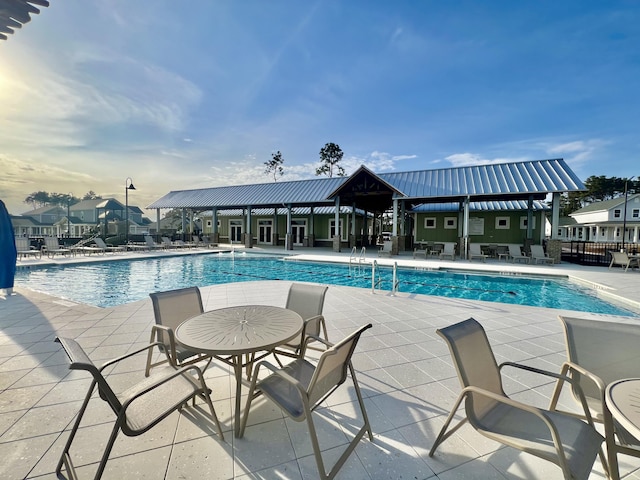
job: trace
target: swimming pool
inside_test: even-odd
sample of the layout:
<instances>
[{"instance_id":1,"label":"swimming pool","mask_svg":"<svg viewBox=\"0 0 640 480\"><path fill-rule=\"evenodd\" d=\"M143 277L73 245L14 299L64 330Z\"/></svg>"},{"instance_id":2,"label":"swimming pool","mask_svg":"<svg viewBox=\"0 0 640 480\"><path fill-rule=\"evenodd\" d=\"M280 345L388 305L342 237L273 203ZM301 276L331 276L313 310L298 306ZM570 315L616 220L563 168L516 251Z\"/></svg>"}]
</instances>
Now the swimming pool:
<instances>
[{"instance_id":1,"label":"swimming pool","mask_svg":"<svg viewBox=\"0 0 640 480\"><path fill-rule=\"evenodd\" d=\"M199 286L266 279L273 280L302 281L367 288L371 288L371 265L352 267L344 264L291 261L275 256L217 254L213 255L198 255L88 263L70 266L51 266L17 270L15 284L82 303L103 307L114 306L146 298L150 292L175 289L195 285ZM404 292L458 298L620 315L635 315L629 311L598 298L589 290L567 280L513 276L494 276L483 274L408 269L398 269L399 292ZM380 289L390 291L392 286L392 267L379 267Z\"/></svg>"}]
</instances>

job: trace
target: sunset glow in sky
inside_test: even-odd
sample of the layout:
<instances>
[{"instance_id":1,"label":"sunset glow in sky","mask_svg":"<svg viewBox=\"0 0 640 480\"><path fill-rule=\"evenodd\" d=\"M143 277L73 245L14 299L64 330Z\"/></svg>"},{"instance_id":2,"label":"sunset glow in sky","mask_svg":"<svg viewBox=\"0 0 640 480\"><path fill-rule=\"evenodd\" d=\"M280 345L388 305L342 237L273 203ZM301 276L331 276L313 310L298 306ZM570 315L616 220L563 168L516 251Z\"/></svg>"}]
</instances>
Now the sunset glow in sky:
<instances>
[{"instance_id":1,"label":"sunset glow in sky","mask_svg":"<svg viewBox=\"0 0 640 480\"><path fill-rule=\"evenodd\" d=\"M41 190L82 196L89 190L124 201L125 178L132 177L137 190L130 195L130 203L144 207L171 190L271 181L263 166L278 149L284 155L285 180L312 178L319 163L319 151L326 142L338 143L344 152L343 165L349 174L362 164L376 172L403 171L492 162L564 158L582 180L592 175L630 177L640 173L638 128L640 61L640 4L632 1L397 1L299 1L51 0L51 5L0 45L0 197L14 215L32 209L22 201L29 193Z\"/></svg>"}]
</instances>

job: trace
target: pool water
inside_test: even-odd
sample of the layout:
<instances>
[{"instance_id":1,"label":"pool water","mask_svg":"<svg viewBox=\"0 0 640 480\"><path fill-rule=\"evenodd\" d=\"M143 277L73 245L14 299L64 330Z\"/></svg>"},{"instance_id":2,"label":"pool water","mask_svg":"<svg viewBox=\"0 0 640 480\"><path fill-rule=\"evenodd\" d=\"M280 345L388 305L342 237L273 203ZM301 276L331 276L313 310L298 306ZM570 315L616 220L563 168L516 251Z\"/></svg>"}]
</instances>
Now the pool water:
<instances>
[{"instance_id":1,"label":"pool water","mask_svg":"<svg viewBox=\"0 0 640 480\"><path fill-rule=\"evenodd\" d=\"M304 281L371 289L371 265L352 267L344 264L292 261L273 256L217 254L213 255L197 255L92 263L69 266L54 266L17 270L15 284L78 302L103 307L114 306L147 298L150 292L168 290L196 285L201 287L216 284L260 280ZM635 315L629 311L598 298L591 291L567 280L510 276L494 276L478 274L408 269L397 269L398 291L402 292L458 298L619 315ZM375 278L380 281L378 288L389 291L392 287L392 267L379 267Z\"/></svg>"}]
</instances>

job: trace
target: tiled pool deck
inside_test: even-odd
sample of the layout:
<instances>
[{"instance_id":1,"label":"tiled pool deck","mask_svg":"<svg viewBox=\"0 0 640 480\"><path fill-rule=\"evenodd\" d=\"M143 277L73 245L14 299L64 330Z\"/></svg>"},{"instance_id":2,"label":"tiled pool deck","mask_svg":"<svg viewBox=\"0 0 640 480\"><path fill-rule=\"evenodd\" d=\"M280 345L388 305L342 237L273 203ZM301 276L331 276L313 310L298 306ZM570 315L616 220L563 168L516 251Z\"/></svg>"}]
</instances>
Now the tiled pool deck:
<instances>
[{"instance_id":1,"label":"tiled pool deck","mask_svg":"<svg viewBox=\"0 0 640 480\"><path fill-rule=\"evenodd\" d=\"M374 442L362 440L338 476L345 479L562 479L560 468L486 439L465 426L442 445L433 459L426 455L460 389L445 345L434 330L472 316L484 325L499 361L512 360L556 371L566 356L558 315L567 313L616 321L617 317L476 301L383 292L331 286L327 294L324 312L332 340L337 340L367 322L375 327L364 334L353 359L375 436ZM13 296L0 299L0 479L55 478L54 469L89 382L86 374L69 371L67 357L53 340L57 334L76 338L97 364L148 343L153 314L149 299L111 308L92 307L18 288ZM134 438L119 436L103 478L194 479L287 479L318 478L305 424L292 422L265 400L255 402L243 440L234 438L231 429L233 380L227 367L217 364L209 368L206 375L226 435L223 443L212 431L212 424L201 408L189 408L175 414L144 435ZM392 260L404 264L568 275L599 286L633 302L640 303L640 273L563 264L554 266L523 266L494 262L416 260L401 256ZM114 418L105 403L95 399L90 406L71 452L81 478L92 478ZM206 309L255 303L284 306L289 282L270 281L220 285L202 289ZM355 409L351 403L352 391L348 381L316 418L328 463L351 435ZM512 397L545 407L553 385L546 379L508 370L504 388ZM628 479L640 479L640 459L621 456L621 473ZM144 358L115 370L110 377L120 385L130 371L143 372ZM307 258L337 256L327 252L302 250ZM597 461L590 479L605 478ZM572 409L573 401L565 396L564 406Z\"/></svg>"}]
</instances>

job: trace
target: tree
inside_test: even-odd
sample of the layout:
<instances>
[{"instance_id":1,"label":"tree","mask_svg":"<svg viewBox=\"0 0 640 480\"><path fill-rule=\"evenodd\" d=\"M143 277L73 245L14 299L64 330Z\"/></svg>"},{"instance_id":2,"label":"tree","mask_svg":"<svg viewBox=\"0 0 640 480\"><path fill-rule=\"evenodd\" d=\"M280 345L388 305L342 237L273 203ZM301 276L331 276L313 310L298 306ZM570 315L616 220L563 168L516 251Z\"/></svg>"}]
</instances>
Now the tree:
<instances>
[{"instance_id":1,"label":"tree","mask_svg":"<svg viewBox=\"0 0 640 480\"><path fill-rule=\"evenodd\" d=\"M32 204L34 209L50 204L51 200L49 193L44 191L39 191L37 192L33 192L25 198L24 203Z\"/></svg>"},{"instance_id":2,"label":"tree","mask_svg":"<svg viewBox=\"0 0 640 480\"><path fill-rule=\"evenodd\" d=\"M277 153L272 153L272 158L270 161L264 162L265 168L265 174L269 175L273 175L274 182L277 182L277 178L283 175L284 171L283 166L284 160L280 151L275 152Z\"/></svg>"},{"instance_id":3,"label":"tree","mask_svg":"<svg viewBox=\"0 0 640 480\"><path fill-rule=\"evenodd\" d=\"M91 200L102 199L102 196L96 194L94 191L91 190L85 194L82 198L82 200Z\"/></svg>"},{"instance_id":4,"label":"tree","mask_svg":"<svg viewBox=\"0 0 640 480\"><path fill-rule=\"evenodd\" d=\"M337 176L345 176L346 174L344 168L339 164L343 157L343 152L337 144L331 143L327 143L320 151L320 158L321 166L316 169L316 175L325 175L329 177L333 176L335 170Z\"/></svg>"}]
</instances>

